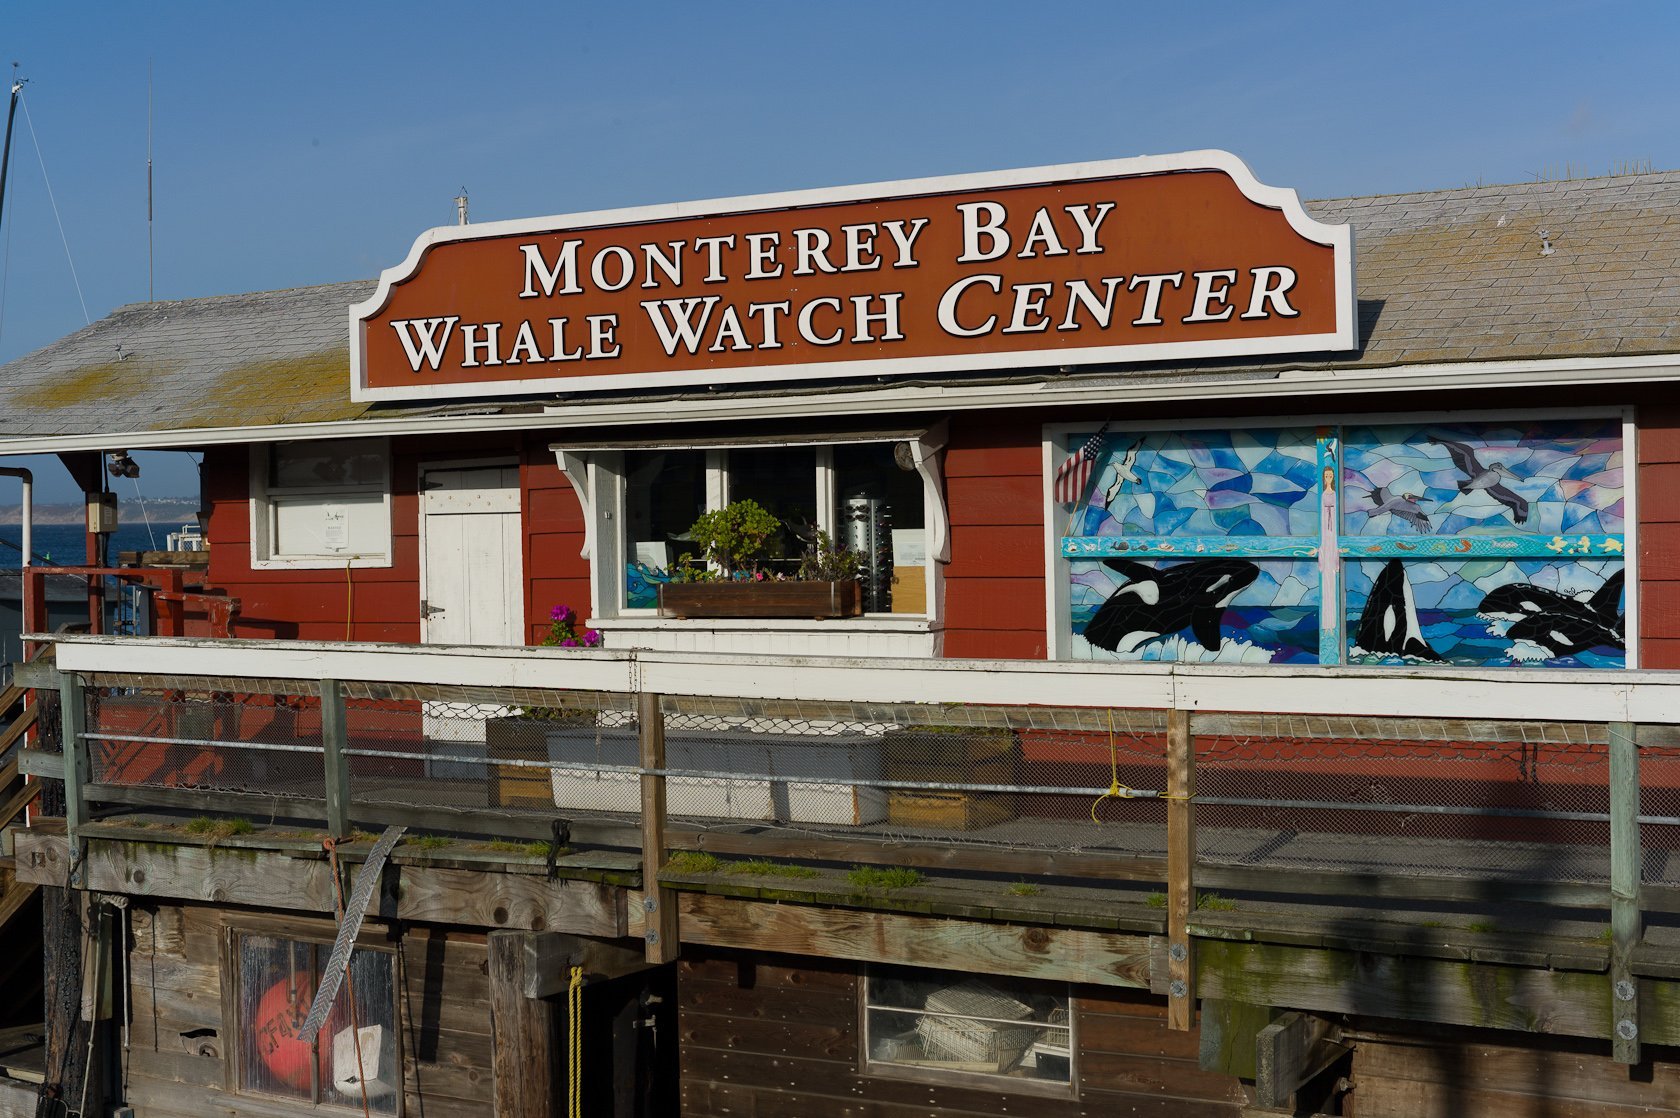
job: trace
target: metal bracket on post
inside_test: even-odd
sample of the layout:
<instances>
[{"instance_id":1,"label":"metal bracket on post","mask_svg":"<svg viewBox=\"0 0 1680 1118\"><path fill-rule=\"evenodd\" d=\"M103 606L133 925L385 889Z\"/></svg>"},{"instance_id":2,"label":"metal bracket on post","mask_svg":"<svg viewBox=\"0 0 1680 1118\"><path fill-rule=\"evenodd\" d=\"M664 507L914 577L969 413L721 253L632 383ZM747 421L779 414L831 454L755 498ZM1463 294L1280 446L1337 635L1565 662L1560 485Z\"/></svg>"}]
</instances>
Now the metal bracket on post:
<instances>
[{"instance_id":1,"label":"metal bracket on post","mask_svg":"<svg viewBox=\"0 0 1680 1118\"><path fill-rule=\"evenodd\" d=\"M80 887L84 884L86 841L79 832L88 819L88 807L84 792L90 773L85 733L86 723L85 690L81 677L70 671L60 675L60 717L62 748L64 759L64 784L66 829L70 844L70 870L68 882L71 887Z\"/></svg>"},{"instance_id":2,"label":"metal bracket on post","mask_svg":"<svg viewBox=\"0 0 1680 1118\"><path fill-rule=\"evenodd\" d=\"M1611 1003L1612 1052L1615 1062L1631 1065L1642 1062L1639 1026L1639 981L1630 964L1643 935L1640 891L1643 861L1638 817L1640 804L1639 758L1634 724L1613 722L1609 726L1609 766L1611 869L1611 955L1609 972Z\"/></svg>"},{"instance_id":3,"label":"metal bracket on post","mask_svg":"<svg viewBox=\"0 0 1680 1118\"><path fill-rule=\"evenodd\" d=\"M342 683L335 679L321 679L320 684L320 709L328 834L336 840L346 839L352 835L350 815L351 793L348 760L344 752L347 745L347 718Z\"/></svg>"},{"instance_id":4,"label":"metal bracket on post","mask_svg":"<svg viewBox=\"0 0 1680 1118\"><path fill-rule=\"evenodd\" d=\"M1188 925L1195 906L1194 867L1196 847L1194 825L1194 747L1189 710L1174 708L1168 712L1167 755L1168 778L1167 835L1168 905L1168 1028L1183 1031L1193 1028L1195 1016L1194 960Z\"/></svg>"}]
</instances>

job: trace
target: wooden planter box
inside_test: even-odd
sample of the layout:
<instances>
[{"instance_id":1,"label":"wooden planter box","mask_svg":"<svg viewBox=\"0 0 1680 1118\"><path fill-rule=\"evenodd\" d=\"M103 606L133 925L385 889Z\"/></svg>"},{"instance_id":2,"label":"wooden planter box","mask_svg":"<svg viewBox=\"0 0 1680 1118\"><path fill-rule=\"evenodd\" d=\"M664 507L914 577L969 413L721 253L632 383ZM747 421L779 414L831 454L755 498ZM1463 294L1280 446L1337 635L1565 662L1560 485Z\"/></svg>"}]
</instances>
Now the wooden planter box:
<instances>
[{"instance_id":1,"label":"wooden planter box","mask_svg":"<svg viewBox=\"0 0 1680 1118\"><path fill-rule=\"evenodd\" d=\"M819 619L862 616L861 586L855 579L837 582L800 581L667 583L660 586L660 611L662 616L681 618L808 618Z\"/></svg>"}]
</instances>

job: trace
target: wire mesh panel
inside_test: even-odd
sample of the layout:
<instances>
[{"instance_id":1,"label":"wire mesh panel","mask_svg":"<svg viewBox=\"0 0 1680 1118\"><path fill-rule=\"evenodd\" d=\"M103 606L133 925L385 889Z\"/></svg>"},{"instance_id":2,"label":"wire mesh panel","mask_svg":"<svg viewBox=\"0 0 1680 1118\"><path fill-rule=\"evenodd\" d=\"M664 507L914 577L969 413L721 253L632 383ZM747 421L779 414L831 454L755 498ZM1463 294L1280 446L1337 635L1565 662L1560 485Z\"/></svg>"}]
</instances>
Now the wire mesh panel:
<instances>
[{"instance_id":1,"label":"wire mesh panel","mask_svg":"<svg viewBox=\"0 0 1680 1118\"><path fill-rule=\"evenodd\" d=\"M1640 767L1642 874L1644 881L1653 884L1680 885L1680 732L1673 726L1641 728Z\"/></svg>"},{"instance_id":2,"label":"wire mesh panel","mask_svg":"<svg viewBox=\"0 0 1680 1118\"><path fill-rule=\"evenodd\" d=\"M259 793L320 800L325 796L319 696L314 685L300 683L278 692L271 681L216 680L217 690L203 689L209 681L195 681L197 688L159 687L154 676L144 687L106 679L87 689L87 733L91 779L94 783L135 787L168 787Z\"/></svg>"},{"instance_id":3,"label":"wire mesh panel","mask_svg":"<svg viewBox=\"0 0 1680 1118\"><path fill-rule=\"evenodd\" d=\"M591 692L357 683L346 686L346 718L352 803L451 809L497 815L635 814L640 810L639 747L632 697Z\"/></svg>"},{"instance_id":4,"label":"wire mesh panel","mask_svg":"<svg viewBox=\"0 0 1680 1118\"><path fill-rule=\"evenodd\" d=\"M753 829L878 836L883 839L1060 851L1161 852L1161 810L1148 799L1161 785L1164 760L1163 717L1155 712L705 699L679 698L665 700L667 800L672 815L711 825L750 824Z\"/></svg>"},{"instance_id":5,"label":"wire mesh panel","mask_svg":"<svg viewBox=\"0 0 1680 1118\"><path fill-rule=\"evenodd\" d=\"M1552 881L1607 882L1609 858L1607 729L1602 724L1199 714L1194 717L1198 856L1203 862L1235 866Z\"/></svg>"}]
</instances>

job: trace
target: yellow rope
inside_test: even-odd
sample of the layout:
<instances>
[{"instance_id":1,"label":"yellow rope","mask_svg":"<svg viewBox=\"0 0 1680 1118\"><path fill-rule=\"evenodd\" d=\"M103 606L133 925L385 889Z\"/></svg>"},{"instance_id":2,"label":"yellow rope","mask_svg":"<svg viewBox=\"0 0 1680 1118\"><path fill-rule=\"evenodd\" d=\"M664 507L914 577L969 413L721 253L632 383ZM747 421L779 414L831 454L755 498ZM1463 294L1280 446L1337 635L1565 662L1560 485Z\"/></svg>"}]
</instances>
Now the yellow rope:
<instances>
[{"instance_id":1,"label":"yellow rope","mask_svg":"<svg viewBox=\"0 0 1680 1118\"><path fill-rule=\"evenodd\" d=\"M1094 800L1090 810L1090 815L1093 823L1101 823L1097 816L1097 809L1106 798L1128 799L1136 796L1136 791L1119 783L1117 765L1117 752L1114 734L1113 709L1109 708L1107 712L1108 724L1108 742L1111 766L1111 783L1109 789L1100 795Z\"/></svg>"},{"instance_id":2,"label":"yellow rope","mask_svg":"<svg viewBox=\"0 0 1680 1118\"><path fill-rule=\"evenodd\" d=\"M570 979L568 991L569 1044L568 1073L568 1118L582 1118L583 1113L581 1096L582 1084L581 1060L582 1056L582 994L584 983L584 969L575 965L570 968Z\"/></svg>"}]
</instances>

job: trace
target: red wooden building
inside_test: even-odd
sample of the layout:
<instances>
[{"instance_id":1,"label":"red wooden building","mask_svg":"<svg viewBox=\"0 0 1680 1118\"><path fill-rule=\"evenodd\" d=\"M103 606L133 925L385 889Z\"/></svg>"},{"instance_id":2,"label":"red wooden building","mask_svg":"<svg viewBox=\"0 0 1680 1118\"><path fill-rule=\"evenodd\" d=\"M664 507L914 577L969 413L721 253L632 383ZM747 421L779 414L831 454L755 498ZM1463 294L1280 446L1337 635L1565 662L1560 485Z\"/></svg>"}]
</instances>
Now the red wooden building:
<instances>
[{"instance_id":1,"label":"red wooden building","mask_svg":"<svg viewBox=\"0 0 1680 1118\"><path fill-rule=\"evenodd\" d=\"M236 643L71 641L58 650L65 671L162 695L210 678L364 680L363 701L406 712L413 741L378 776L480 780L509 807L497 761L553 768L541 813L508 825L521 840L547 833L548 816L614 810L565 797L554 739L530 758L499 746L495 723L512 712L559 709L568 688L739 705L665 711L675 754L652 767L606 704L592 709L593 763L669 794L729 799L671 847L751 853L743 819L774 833L773 861L830 823L831 793L854 829L816 858L833 886L760 890L737 912L722 869L639 863L632 902L686 888L677 975L622 968L611 1021L651 991L676 999L680 1103L633 1102L623 1086L615 1113L1234 1113L1276 1103L1264 1069L1288 1010L1301 1104L1337 1114L1535 1113L1528 1096L1614 1108L1676 1105L1658 1088L1617 1083L1609 986L1591 1008L1525 1022L1514 1009L1359 1000L1348 983L1311 983L1290 925L1316 928L1314 950L1486 964L1571 1006L1581 975L1635 982L1644 1052L1624 1034L1615 1058L1666 1076L1680 1021L1670 1021L1668 960L1634 974L1634 948L1668 959L1624 923L1600 939L1611 873L1597 864L1561 876L1595 916L1546 917L1561 946L1525 949L1466 918L1465 939L1429 949L1436 913L1383 940L1369 925L1368 881L1402 894L1431 857L1391 858L1393 845L1489 841L1505 852L1598 845L1618 820L1606 772L1616 727L1659 709L1680 662L1680 173L1302 202L1215 152L434 229L378 281L126 307L1 371L0 453L58 453L91 492L105 455L157 447L201 451L206 560L183 607L186 636ZM742 582L789 593L820 534L845 546L858 608L661 605L661 595L719 584L694 537L704 514L750 499L775 516ZM1099 822L1087 787L1168 791L1173 723L1140 711L1230 712L1200 759L1201 852L1170 836L1172 809L1151 802L1133 820L1142 829L1170 828L1104 863L1109 848L1072 833ZM1257 835L1314 830L1345 844L1336 912L1197 917L1175 857L1227 891L1251 886L1248 868L1291 873L1324 866L1276 859ZM385 912L397 979L420 1006L430 989L413 968L459 966L473 1008L501 996L465 975L517 921L402 905ZM257 891L151 893L146 944L175 936L180 967L207 986L260 932L228 907L278 908ZM222 1046L198 1062L139 1059L140 1113L243 1095L349 1106L317 1080L253 1082ZM895 904L829 877L859 859L859 834L910 866L959 865L993 891L1018 878L1010 906L966 896ZM802 782L684 733L820 724L852 751ZM869 701L1007 708L1003 746L895 751L887 726L941 725L931 714L866 714ZM480 1114L424 1029L398 1023L404 1083L384 1082L392 1109ZM602 910L517 926L606 941L646 934L601 863ZM1648 849L1666 854L1675 782L1660 734L1643 736ZM516 658L484 649L541 644L558 609L601 636L604 649L530 653L531 700ZM1474 1059L1574 1063L1569 1087L1534 1077L1507 1091L1459 1065ZM1348 806L1418 805L1417 818L1475 818L1453 833L1345 823ZM941 959L906 921L1010 940ZM457 1062L480 1075L505 1070L503 1037L462 1041ZM1470 866L1434 897L1444 906L1504 895ZM131 830L50 838L148 859ZM282 768L244 771L232 793L287 796ZM1204 996L1201 1050L1164 1025L1190 1023L1198 996L1188 977L1191 940ZM1251 988L1239 977L1275 964L1290 984ZM1031 929L1074 928L1033 957ZM954 971L991 973L996 988L961 989ZM991 1038L967 1057L952 1022ZM1252 720L1346 716L1345 728ZM994 1034L1038 1032L1006 1059ZM1646 898L1680 884L1647 865ZM837 946L856 937L894 944L874 955ZM285 878L309 909L316 879Z\"/></svg>"}]
</instances>

